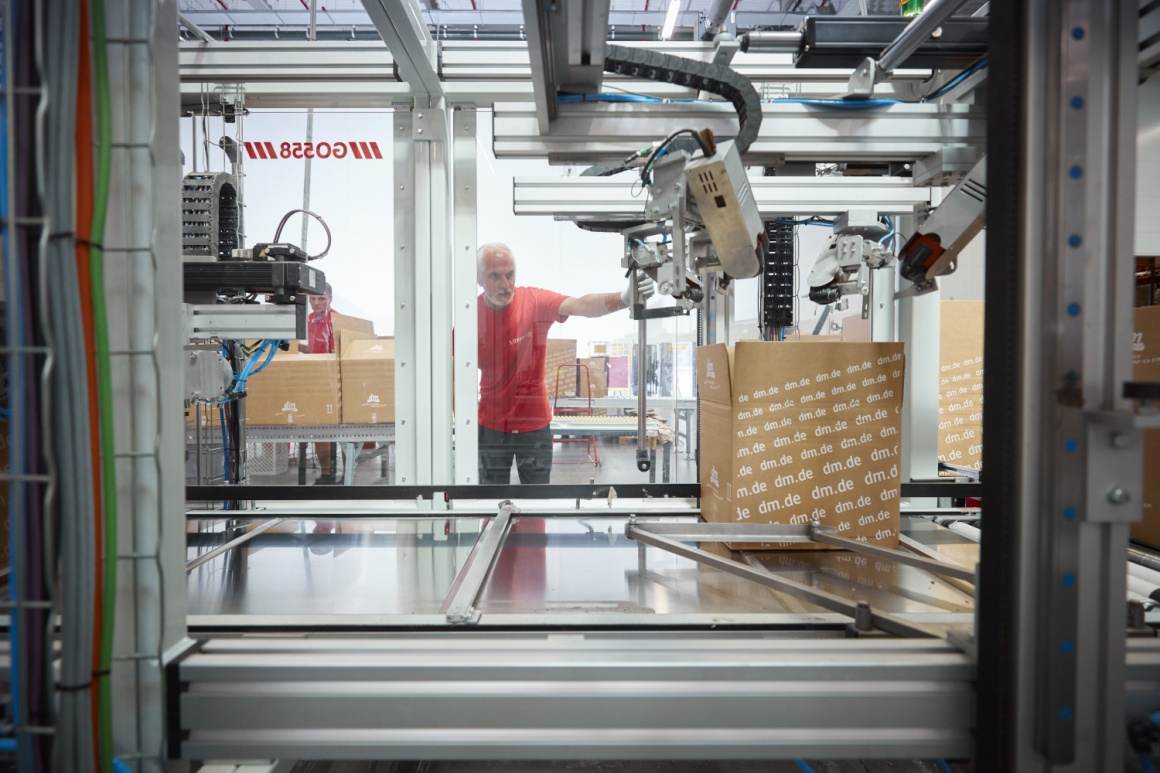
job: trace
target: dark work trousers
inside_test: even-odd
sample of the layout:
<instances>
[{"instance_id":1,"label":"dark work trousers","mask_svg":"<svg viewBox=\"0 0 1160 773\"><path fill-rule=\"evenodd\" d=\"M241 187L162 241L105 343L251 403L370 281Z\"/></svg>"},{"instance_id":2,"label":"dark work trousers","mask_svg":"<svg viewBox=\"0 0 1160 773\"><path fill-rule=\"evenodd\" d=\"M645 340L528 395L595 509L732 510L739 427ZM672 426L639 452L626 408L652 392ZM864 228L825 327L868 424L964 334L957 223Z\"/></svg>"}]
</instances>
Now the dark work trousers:
<instances>
[{"instance_id":1,"label":"dark work trousers","mask_svg":"<svg viewBox=\"0 0 1160 773\"><path fill-rule=\"evenodd\" d=\"M480 483L485 484L509 484L510 472L513 456L516 463L521 484L549 484L553 453L553 439L550 427L519 433L506 433L479 426L479 461Z\"/></svg>"}]
</instances>

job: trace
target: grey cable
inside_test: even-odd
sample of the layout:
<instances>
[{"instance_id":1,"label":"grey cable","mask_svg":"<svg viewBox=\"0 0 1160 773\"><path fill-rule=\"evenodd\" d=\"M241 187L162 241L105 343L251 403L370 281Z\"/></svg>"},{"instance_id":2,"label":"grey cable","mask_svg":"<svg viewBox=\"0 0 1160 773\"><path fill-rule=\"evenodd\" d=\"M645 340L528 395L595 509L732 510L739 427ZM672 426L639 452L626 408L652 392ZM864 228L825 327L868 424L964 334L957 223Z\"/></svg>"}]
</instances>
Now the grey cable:
<instances>
[{"instance_id":1,"label":"grey cable","mask_svg":"<svg viewBox=\"0 0 1160 773\"><path fill-rule=\"evenodd\" d=\"M43 27L44 48L53 54L44 61L44 83L52 97L43 114L46 130L40 184L51 235L46 232L42 256L44 305L48 306L46 337L53 352L46 393L52 407L52 430L44 436L58 473L51 510L46 511L46 521L55 518L59 523L60 545L59 550L61 638L59 711L52 763L55 771L93 771L90 691L82 686L90 684L94 621L96 536L94 528L93 461L89 445L91 415L88 408L84 328L80 313L80 295L73 229L75 221L75 112L78 64L79 6L66 0L48 0L43 10L53 21Z\"/></svg>"}]
</instances>

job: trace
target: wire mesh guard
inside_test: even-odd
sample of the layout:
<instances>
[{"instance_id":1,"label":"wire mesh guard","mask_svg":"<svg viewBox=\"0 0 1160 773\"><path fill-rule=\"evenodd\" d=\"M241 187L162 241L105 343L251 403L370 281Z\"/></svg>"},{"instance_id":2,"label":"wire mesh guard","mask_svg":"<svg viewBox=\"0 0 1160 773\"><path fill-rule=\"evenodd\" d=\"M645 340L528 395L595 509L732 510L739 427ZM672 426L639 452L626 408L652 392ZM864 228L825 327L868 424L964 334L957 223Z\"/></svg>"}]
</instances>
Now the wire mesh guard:
<instances>
[{"instance_id":1,"label":"wire mesh guard","mask_svg":"<svg viewBox=\"0 0 1160 773\"><path fill-rule=\"evenodd\" d=\"M247 443L247 472L252 475L276 475L288 471L289 460L288 443L271 443L261 442L259 443Z\"/></svg>"}]
</instances>

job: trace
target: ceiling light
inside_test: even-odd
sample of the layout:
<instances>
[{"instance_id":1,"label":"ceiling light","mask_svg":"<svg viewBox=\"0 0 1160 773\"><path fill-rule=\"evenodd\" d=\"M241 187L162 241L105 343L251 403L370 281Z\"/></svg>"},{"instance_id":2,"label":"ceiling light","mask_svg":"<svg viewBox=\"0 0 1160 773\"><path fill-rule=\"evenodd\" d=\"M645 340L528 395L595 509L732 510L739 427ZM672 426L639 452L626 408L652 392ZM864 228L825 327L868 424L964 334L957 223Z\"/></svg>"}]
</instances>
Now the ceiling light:
<instances>
[{"instance_id":1,"label":"ceiling light","mask_svg":"<svg viewBox=\"0 0 1160 773\"><path fill-rule=\"evenodd\" d=\"M665 40L670 39L673 33L680 10L681 0L670 0L664 24L662 29L661 38Z\"/></svg>"}]
</instances>

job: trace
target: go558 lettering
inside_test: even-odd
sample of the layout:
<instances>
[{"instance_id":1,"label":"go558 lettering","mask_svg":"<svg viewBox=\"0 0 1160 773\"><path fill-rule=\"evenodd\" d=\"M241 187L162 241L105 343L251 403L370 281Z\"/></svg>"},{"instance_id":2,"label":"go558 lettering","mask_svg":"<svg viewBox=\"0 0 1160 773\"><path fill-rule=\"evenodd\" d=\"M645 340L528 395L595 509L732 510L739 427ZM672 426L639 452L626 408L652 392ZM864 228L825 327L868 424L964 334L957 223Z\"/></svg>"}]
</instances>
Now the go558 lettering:
<instances>
[{"instance_id":1,"label":"go558 lettering","mask_svg":"<svg viewBox=\"0 0 1160 773\"><path fill-rule=\"evenodd\" d=\"M247 141L244 144L248 159L344 159L349 155L355 159L364 160L383 159L377 142L358 141L342 142L282 142L277 148L273 142Z\"/></svg>"}]
</instances>

